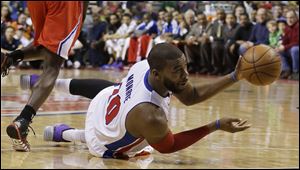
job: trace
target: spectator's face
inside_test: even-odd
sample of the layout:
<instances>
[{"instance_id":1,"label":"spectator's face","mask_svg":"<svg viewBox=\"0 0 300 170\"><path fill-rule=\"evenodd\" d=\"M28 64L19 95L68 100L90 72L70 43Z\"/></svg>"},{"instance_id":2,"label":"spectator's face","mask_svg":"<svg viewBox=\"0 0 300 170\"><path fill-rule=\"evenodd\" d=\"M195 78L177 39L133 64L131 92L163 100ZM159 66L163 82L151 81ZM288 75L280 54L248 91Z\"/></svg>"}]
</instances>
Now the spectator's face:
<instances>
[{"instance_id":1,"label":"spectator's face","mask_svg":"<svg viewBox=\"0 0 300 170\"><path fill-rule=\"evenodd\" d=\"M110 23L113 25L117 23L118 21L117 16L115 15L111 15L110 18Z\"/></svg>"},{"instance_id":2,"label":"spectator's face","mask_svg":"<svg viewBox=\"0 0 300 170\"><path fill-rule=\"evenodd\" d=\"M131 20L130 17L126 16L123 16L123 23L127 25L130 25Z\"/></svg>"},{"instance_id":3,"label":"spectator's face","mask_svg":"<svg viewBox=\"0 0 300 170\"><path fill-rule=\"evenodd\" d=\"M243 7L239 6L236 8L235 15L237 17L241 16L239 15L246 12L245 11Z\"/></svg>"},{"instance_id":4,"label":"spectator's face","mask_svg":"<svg viewBox=\"0 0 300 170\"><path fill-rule=\"evenodd\" d=\"M1 8L1 15L2 17L6 17L9 13L9 11L8 7L4 6Z\"/></svg>"},{"instance_id":5,"label":"spectator's face","mask_svg":"<svg viewBox=\"0 0 300 170\"><path fill-rule=\"evenodd\" d=\"M242 15L239 17L240 21L240 25L242 26L246 26L249 22L249 18L247 16L243 15Z\"/></svg>"},{"instance_id":6,"label":"spectator's face","mask_svg":"<svg viewBox=\"0 0 300 170\"><path fill-rule=\"evenodd\" d=\"M179 14L179 12L177 11L175 11L172 13L172 17L175 19L177 19L177 18Z\"/></svg>"},{"instance_id":7,"label":"spectator's face","mask_svg":"<svg viewBox=\"0 0 300 170\"><path fill-rule=\"evenodd\" d=\"M296 15L293 11L289 11L289 13L288 11L286 16L287 20L287 24L290 26L294 25L297 21L298 19Z\"/></svg>"},{"instance_id":8,"label":"spectator's face","mask_svg":"<svg viewBox=\"0 0 300 170\"><path fill-rule=\"evenodd\" d=\"M223 9L219 9L218 11L217 9L217 19L223 21L225 20L226 15Z\"/></svg>"},{"instance_id":9,"label":"spectator's face","mask_svg":"<svg viewBox=\"0 0 300 170\"><path fill-rule=\"evenodd\" d=\"M172 17L171 13L166 13L165 16L165 21L169 23L172 21Z\"/></svg>"},{"instance_id":10,"label":"spectator's face","mask_svg":"<svg viewBox=\"0 0 300 170\"><path fill-rule=\"evenodd\" d=\"M146 14L143 16L143 20L145 23L149 23L151 18L150 19L150 15Z\"/></svg>"},{"instance_id":11,"label":"spectator's face","mask_svg":"<svg viewBox=\"0 0 300 170\"><path fill-rule=\"evenodd\" d=\"M274 18L277 18L281 16L283 12L282 8L281 7L277 5L278 6L274 6L273 9L273 14Z\"/></svg>"},{"instance_id":12,"label":"spectator's face","mask_svg":"<svg viewBox=\"0 0 300 170\"><path fill-rule=\"evenodd\" d=\"M153 8L152 3L146 3L146 11L148 12L152 12L153 10Z\"/></svg>"},{"instance_id":13,"label":"spectator's face","mask_svg":"<svg viewBox=\"0 0 300 170\"><path fill-rule=\"evenodd\" d=\"M234 16L232 15L234 14L227 14L226 17L226 24L229 25L234 25L236 22L236 20Z\"/></svg>"},{"instance_id":14,"label":"spectator's face","mask_svg":"<svg viewBox=\"0 0 300 170\"><path fill-rule=\"evenodd\" d=\"M23 14L20 14L18 18L18 23L23 24L27 23L26 22L27 16Z\"/></svg>"},{"instance_id":15,"label":"spectator's face","mask_svg":"<svg viewBox=\"0 0 300 170\"><path fill-rule=\"evenodd\" d=\"M195 18L194 14L191 13L187 15L186 14L185 19L188 25L192 25L194 22Z\"/></svg>"},{"instance_id":16,"label":"spectator's face","mask_svg":"<svg viewBox=\"0 0 300 170\"><path fill-rule=\"evenodd\" d=\"M286 25L286 24L282 22L279 22L278 25L278 29L282 31L283 33Z\"/></svg>"},{"instance_id":17,"label":"spectator's face","mask_svg":"<svg viewBox=\"0 0 300 170\"><path fill-rule=\"evenodd\" d=\"M272 24L268 24L268 27L267 25L269 32L274 33L277 29L277 25Z\"/></svg>"},{"instance_id":18,"label":"spectator's face","mask_svg":"<svg viewBox=\"0 0 300 170\"><path fill-rule=\"evenodd\" d=\"M8 27L5 32L5 35L6 39L11 40L13 38L14 34L14 29L9 27Z\"/></svg>"},{"instance_id":19,"label":"spectator's face","mask_svg":"<svg viewBox=\"0 0 300 170\"><path fill-rule=\"evenodd\" d=\"M197 20L198 24L202 25L206 25L207 21L206 16L202 14L201 14L197 16Z\"/></svg>"},{"instance_id":20,"label":"spectator's face","mask_svg":"<svg viewBox=\"0 0 300 170\"><path fill-rule=\"evenodd\" d=\"M165 12L164 11L160 11L158 15L159 20L164 20Z\"/></svg>"},{"instance_id":21,"label":"spectator's face","mask_svg":"<svg viewBox=\"0 0 300 170\"><path fill-rule=\"evenodd\" d=\"M267 13L266 9L260 8L257 12L256 16L256 20L258 23L262 23L266 21L267 19Z\"/></svg>"}]
</instances>

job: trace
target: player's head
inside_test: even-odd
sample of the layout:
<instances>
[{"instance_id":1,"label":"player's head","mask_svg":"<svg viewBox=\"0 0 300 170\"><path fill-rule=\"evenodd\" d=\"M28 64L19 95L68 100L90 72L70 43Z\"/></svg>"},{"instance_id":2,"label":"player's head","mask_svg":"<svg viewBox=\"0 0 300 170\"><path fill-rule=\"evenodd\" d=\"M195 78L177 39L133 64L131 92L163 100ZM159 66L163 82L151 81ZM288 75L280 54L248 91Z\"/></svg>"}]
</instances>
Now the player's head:
<instances>
[{"instance_id":1,"label":"player's head","mask_svg":"<svg viewBox=\"0 0 300 170\"><path fill-rule=\"evenodd\" d=\"M151 49L151 50L147 59L150 67L151 73L154 77L158 83L162 83L165 87L166 88L174 93L179 92L184 89L185 85L187 84L188 78L187 65L185 56L183 52L175 46L171 44L167 43L161 43L156 45Z\"/></svg>"}]
</instances>

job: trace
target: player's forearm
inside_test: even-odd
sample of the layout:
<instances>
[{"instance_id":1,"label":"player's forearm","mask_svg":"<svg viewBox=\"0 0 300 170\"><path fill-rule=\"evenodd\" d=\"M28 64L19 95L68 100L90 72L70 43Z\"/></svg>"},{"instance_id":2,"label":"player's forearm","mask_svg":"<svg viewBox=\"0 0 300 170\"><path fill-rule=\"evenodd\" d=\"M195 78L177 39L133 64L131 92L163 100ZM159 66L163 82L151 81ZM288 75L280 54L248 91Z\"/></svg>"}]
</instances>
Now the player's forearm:
<instances>
[{"instance_id":1,"label":"player's forearm","mask_svg":"<svg viewBox=\"0 0 300 170\"><path fill-rule=\"evenodd\" d=\"M192 104L195 104L203 101L215 95L221 91L232 85L235 81L232 79L230 74L227 75L222 77L218 79L211 83L199 85L200 86L193 87L195 88L194 93L196 93L192 99Z\"/></svg>"},{"instance_id":2,"label":"player's forearm","mask_svg":"<svg viewBox=\"0 0 300 170\"><path fill-rule=\"evenodd\" d=\"M173 135L171 131L166 135L164 139L162 139L159 143L153 144L151 144L151 146L161 153L172 153L186 148L190 146L204 137L213 132L217 130L216 124L216 120L204 126L194 129L178 133Z\"/></svg>"}]
</instances>

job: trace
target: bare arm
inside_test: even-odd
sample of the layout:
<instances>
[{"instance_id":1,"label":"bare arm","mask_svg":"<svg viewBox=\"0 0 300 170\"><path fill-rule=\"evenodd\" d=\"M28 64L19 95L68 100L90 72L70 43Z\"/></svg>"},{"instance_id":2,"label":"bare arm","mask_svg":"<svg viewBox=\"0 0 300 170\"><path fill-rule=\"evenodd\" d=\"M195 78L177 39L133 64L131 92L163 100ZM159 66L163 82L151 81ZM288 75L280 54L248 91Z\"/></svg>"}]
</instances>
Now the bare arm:
<instances>
[{"instance_id":1,"label":"bare arm","mask_svg":"<svg viewBox=\"0 0 300 170\"><path fill-rule=\"evenodd\" d=\"M185 149L209 134L219 129L232 133L242 131L250 127L250 125L245 125L247 121L243 121L237 118L223 118L200 127L190 130L184 131L179 133L173 134L169 128L168 129L167 120L165 114L161 108L150 103L141 104L138 108L133 109L133 112L129 113L126 122L126 127L128 131L136 137L145 138L149 144L153 147L158 151L162 153L170 153L175 152L179 150Z\"/></svg>"},{"instance_id":2,"label":"bare arm","mask_svg":"<svg viewBox=\"0 0 300 170\"><path fill-rule=\"evenodd\" d=\"M183 104L187 105L191 105L199 103L215 95L226 88L234 84L234 82L230 77L230 75L227 75L217 79L216 81L203 84L199 85L192 85L190 82L188 83L186 88L182 91L180 93L174 94Z\"/></svg>"},{"instance_id":3,"label":"bare arm","mask_svg":"<svg viewBox=\"0 0 300 170\"><path fill-rule=\"evenodd\" d=\"M187 105L191 105L199 103L215 95L233 84L239 80L243 79L242 75L239 70L240 66L240 62L241 58L239 58L235 71L232 73L219 78L213 82L203 84L199 85L192 85L189 81L187 84L185 89L178 93L173 94L184 104Z\"/></svg>"}]
</instances>

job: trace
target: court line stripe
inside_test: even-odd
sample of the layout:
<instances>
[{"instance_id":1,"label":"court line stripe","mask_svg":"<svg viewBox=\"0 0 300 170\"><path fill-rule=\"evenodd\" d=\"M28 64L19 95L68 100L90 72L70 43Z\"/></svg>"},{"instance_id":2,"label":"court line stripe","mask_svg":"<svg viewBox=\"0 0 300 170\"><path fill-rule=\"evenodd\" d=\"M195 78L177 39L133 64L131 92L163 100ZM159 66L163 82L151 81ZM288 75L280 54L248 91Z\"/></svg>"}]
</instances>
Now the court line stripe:
<instances>
[{"instance_id":1,"label":"court line stripe","mask_svg":"<svg viewBox=\"0 0 300 170\"><path fill-rule=\"evenodd\" d=\"M298 148L270 148L254 147L214 147L214 149L248 149L263 150L283 150L287 151L288 150L293 151L297 151L300 149ZM10 148L9 149L7 148L1 148L1 152L3 150L14 150ZM49 146L45 147L41 147L44 148L55 148L57 147L51 146L47 147ZM212 147L200 147L202 148L206 148L208 149ZM30 148L33 149L39 149L37 148ZM55 143L54 141L53 143ZM75 145L76 147L76 144Z\"/></svg>"},{"instance_id":2,"label":"court line stripe","mask_svg":"<svg viewBox=\"0 0 300 170\"><path fill-rule=\"evenodd\" d=\"M81 114L86 114L87 111L85 110L81 110L83 111L62 111L46 112L40 112L35 116L47 116L62 115L67 115L72 114L70 115L76 114L74 115ZM1 117L14 117L19 115L19 113L9 113L5 114L1 114Z\"/></svg>"}]
</instances>

